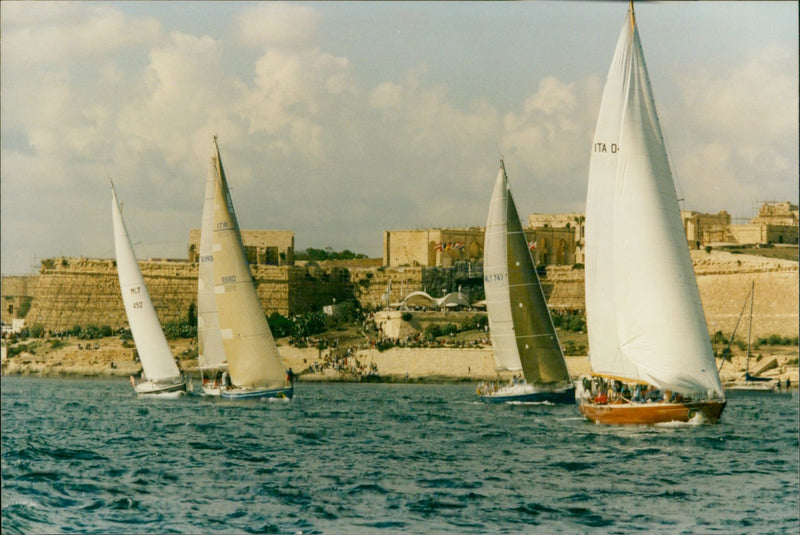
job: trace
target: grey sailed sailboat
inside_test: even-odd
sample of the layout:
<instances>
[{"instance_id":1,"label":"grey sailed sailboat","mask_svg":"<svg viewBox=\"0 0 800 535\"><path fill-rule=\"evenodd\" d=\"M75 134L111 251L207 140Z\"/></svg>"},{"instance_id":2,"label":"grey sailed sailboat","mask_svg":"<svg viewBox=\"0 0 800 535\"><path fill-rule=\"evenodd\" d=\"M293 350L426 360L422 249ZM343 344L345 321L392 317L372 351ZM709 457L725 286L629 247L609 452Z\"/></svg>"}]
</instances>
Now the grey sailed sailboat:
<instances>
[{"instance_id":1,"label":"grey sailed sailboat","mask_svg":"<svg viewBox=\"0 0 800 535\"><path fill-rule=\"evenodd\" d=\"M482 385L479 389L480 398L487 403L518 402L530 402L575 403L575 387L571 381L564 357L510 189L502 159L491 200L485 234L484 259L484 285L492 345L497 366L499 370L521 371L524 379L505 385Z\"/></svg>"}]
</instances>

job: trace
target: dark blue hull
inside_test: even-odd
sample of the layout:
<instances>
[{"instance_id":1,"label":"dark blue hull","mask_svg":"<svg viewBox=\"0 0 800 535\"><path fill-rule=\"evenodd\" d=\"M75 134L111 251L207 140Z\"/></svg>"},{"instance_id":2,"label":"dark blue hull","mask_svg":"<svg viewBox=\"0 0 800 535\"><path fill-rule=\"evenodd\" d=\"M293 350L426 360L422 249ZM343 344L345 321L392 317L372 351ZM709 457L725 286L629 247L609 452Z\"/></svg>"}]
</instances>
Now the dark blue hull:
<instances>
[{"instance_id":1,"label":"dark blue hull","mask_svg":"<svg viewBox=\"0 0 800 535\"><path fill-rule=\"evenodd\" d=\"M293 396L293 387L266 390L241 390L235 389L227 390L223 389L220 393L221 399L236 400L270 399L277 400L291 400Z\"/></svg>"},{"instance_id":2,"label":"dark blue hull","mask_svg":"<svg viewBox=\"0 0 800 535\"><path fill-rule=\"evenodd\" d=\"M568 404L573 405L576 403L575 396L575 387L563 390L548 392L536 392L520 394L498 395L480 395L481 400L486 403L492 403L525 402L529 403L534 402L547 402L555 404Z\"/></svg>"}]
</instances>

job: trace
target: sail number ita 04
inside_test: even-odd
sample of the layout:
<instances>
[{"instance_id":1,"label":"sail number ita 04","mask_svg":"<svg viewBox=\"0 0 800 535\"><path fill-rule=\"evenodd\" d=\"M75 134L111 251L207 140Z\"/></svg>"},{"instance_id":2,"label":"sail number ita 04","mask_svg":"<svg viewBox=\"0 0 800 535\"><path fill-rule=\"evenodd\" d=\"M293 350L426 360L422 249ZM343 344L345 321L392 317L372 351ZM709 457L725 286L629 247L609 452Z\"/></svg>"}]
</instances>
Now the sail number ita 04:
<instances>
[{"instance_id":1,"label":"sail number ita 04","mask_svg":"<svg viewBox=\"0 0 800 535\"><path fill-rule=\"evenodd\" d=\"M604 153L610 152L615 155L620 149L618 144L614 143L608 144L601 142L596 142L593 146L593 152Z\"/></svg>"}]
</instances>

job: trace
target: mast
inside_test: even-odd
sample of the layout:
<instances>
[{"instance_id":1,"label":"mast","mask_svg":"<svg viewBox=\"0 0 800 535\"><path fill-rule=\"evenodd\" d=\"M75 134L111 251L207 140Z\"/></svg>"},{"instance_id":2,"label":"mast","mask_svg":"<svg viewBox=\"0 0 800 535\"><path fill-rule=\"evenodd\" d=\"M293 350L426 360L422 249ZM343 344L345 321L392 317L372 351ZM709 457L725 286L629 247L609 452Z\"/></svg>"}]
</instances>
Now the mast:
<instances>
[{"instance_id":1,"label":"mast","mask_svg":"<svg viewBox=\"0 0 800 535\"><path fill-rule=\"evenodd\" d=\"M635 28L636 27L635 20L635 13L634 9L633 0L630 0L629 5L629 10L631 22L631 28Z\"/></svg>"},{"instance_id":2,"label":"mast","mask_svg":"<svg viewBox=\"0 0 800 535\"><path fill-rule=\"evenodd\" d=\"M751 351L751 341L752 323L753 315L754 293L754 280L751 284L750 301L750 315L748 327L748 344L747 348L746 371L746 377L749 377L749 363Z\"/></svg>"}]
</instances>

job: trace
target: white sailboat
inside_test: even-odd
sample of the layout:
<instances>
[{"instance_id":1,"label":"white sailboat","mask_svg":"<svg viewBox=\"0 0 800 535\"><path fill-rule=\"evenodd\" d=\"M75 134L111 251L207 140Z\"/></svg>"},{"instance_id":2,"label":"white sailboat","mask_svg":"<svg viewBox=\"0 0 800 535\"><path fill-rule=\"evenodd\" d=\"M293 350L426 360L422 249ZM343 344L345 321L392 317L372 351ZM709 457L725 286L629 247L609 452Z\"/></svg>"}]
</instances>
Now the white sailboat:
<instances>
[{"instance_id":1,"label":"white sailboat","mask_svg":"<svg viewBox=\"0 0 800 535\"><path fill-rule=\"evenodd\" d=\"M215 168L214 227L212 239L214 287L220 332L228 366L219 395L225 399L277 399L290 400L293 394L293 385L287 380L283 364L258 297L246 257L238 224L215 137L212 164Z\"/></svg>"},{"instance_id":2,"label":"white sailboat","mask_svg":"<svg viewBox=\"0 0 800 535\"><path fill-rule=\"evenodd\" d=\"M726 391L751 392L780 392L780 380L768 378L750 374L751 344L754 300L754 280L745 303L745 306L749 300L750 307L748 327L748 337L746 359L745 377L738 381L734 381L724 384ZM735 327L731 337L732 342L736 331ZM720 371L725 362L724 358L720 366ZM742 312L744 312L744 306Z\"/></svg>"},{"instance_id":3,"label":"white sailboat","mask_svg":"<svg viewBox=\"0 0 800 535\"><path fill-rule=\"evenodd\" d=\"M140 271L135 255L121 212L112 181L112 219L114 231L116 260L120 287L128 322L143 369L141 382L136 384L132 376L131 381L137 394L143 396L178 397L186 392L186 384L170 350Z\"/></svg>"},{"instance_id":4,"label":"white sailboat","mask_svg":"<svg viewBox=\"0 0 800 535\"><path fill-rule=\"evenodd\" d=\"M586 392L579 409L591 422L620 424L649 424L670 421L687 421L701 412L709 422L717 422L726 403L716 366L680 214L679 206L645 63L632 4L619 37L603 95L591 156L586 213L586 306L593 385L612 392L592 397ZM637 404L641 390L650 391L655 402ZM626 397L631 388L637 394Z\"/></svg>"},{"instance_id":5,"label":"white sailboat","mask_svg":"<svg viewBox=\"0 0 800 535\"><path fill-rule=\"evenodd\" d=\"M227 370L227 361L220 330L214 283L214 261L213 240L216 184L218 179L217 151L215 146L210 161L209 169L206 183L199 250L197 309L198 367L200 374L203 393L206 395L219 396L222 383L222 376Z\"/></svg>"},{"instance_id":6,"label":"white sailboat","mask_svg":"<svg viewBox=\"0 0 800 535\"><path fill-rule=\"evenodd\" d=\"M502 159L492 195L485 233L484 262L484 284L491 339L498 369L521 372L524 378L507 385L480 385L479 394L487 404L515 401L575 404L575 389L571 381L564 357L510 189Z\"/></svg>"}]
</instances>

